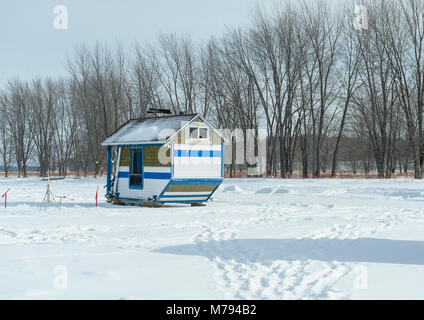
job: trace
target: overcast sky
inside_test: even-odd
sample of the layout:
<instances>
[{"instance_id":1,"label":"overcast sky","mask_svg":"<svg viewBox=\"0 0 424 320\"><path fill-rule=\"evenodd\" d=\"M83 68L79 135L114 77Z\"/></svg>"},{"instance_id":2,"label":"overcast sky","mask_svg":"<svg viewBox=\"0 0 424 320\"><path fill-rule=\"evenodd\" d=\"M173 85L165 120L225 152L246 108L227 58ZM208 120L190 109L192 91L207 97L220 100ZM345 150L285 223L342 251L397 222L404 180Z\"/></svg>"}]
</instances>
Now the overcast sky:
<instances>
[{"instance_id":1,"label":"overcast sky","mask_svg":"<svg viewBox=\"0 0 424 320\"><path fill-rule=\"evenodd\" d=\"M112 42L117 38L127 45L135 41L155 41L159 32L172 32L191 35L194 40L204 41L211 35L221 35L227 26L247 25L250 13L257 4L257 0L72 0L63 1L39 0L0 0L0 87L4 85L7 79L15 77L30 79L35 76L60 76L65 74L64 64L66 53L72 53L76 45L81 43L94 44L96 40ZM53 11L56 5L65 5L68 11L68 30L56 30L52 24L56 15ZM270 6L279 0L261 0L260 4Z\"/></svg>"}]
</instances>

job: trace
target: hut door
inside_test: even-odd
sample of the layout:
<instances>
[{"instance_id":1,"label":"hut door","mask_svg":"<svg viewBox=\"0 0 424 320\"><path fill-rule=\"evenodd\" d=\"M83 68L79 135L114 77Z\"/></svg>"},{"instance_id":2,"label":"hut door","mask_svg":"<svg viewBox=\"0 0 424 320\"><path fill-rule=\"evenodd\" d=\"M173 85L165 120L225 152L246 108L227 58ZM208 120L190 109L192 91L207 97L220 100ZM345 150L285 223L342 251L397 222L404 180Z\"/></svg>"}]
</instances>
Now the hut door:
<instances>
[{"instance_id":1,"label":"hut door","mask_svg":"<svg viewBox=\"0 0 424 320\"><path fill-rule=\"evenodd\" d=\"M130 173L129 180L129 188L132 189L143 189L143 149L141 148L132 148L131 147L130 152L129 175Z\"/></svg>"}]
</instances>

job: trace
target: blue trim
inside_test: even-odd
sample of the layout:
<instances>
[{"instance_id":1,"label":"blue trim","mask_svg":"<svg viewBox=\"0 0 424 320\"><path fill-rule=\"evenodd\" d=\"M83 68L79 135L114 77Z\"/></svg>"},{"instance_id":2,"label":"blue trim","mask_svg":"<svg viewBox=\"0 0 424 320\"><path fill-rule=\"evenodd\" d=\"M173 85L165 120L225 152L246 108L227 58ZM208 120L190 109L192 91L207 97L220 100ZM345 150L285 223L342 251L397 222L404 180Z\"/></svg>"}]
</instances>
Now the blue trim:
<instances>
[{"instance_id":1,"label":"blue trim","mask_svg":"<svg viewBox=\"0 0 424 320\"><path fill-rule=\"evenodd\" d=\"M129 178L130 178L130 174L132 165L132 160L133 156L132 153L134 150L135 149L140 149L141 151L141 186L133 186L130 184L131 180L131 179L128 180L129 189L133 189L142 190L144 186L144 148L140 148L138 147L136 148L130 148L129 151L129 170L130 170L128 174Z\"/></svg>"},{"instance_id":2,"label":"blue trim","mask_svg":"<svg viewBox=\"0 0 424 320\"><path fill-rule=\"evenodd\" d=\"M216 187L210 194L206 201L208 201L212 196L221 184L218 184Z\"/></svg>"},{"instance_id":3,"label":"blue trim","mask_svg":"<svg viewBox=\"0 0 424 320\"><path fill-rule=\"evenodd\" d=\"M118 172L120 165L120 154L121 150L117 145L116 150L116 157L117 157L115 161L115 175L114 188L117 193L119 190L119 176L118 178L119 174L119 170Z\"/></svg>"},{"instance_id":4,"label":"blue trim","mask_svg":"<svg viewBox=\"0 0 424 320\"><path fill-rule=\"evenodd\" d=\"M124 172L120 171L119 173L118 171L118 178L129 178L129 172Z\"/></svg>"},{"instance_id":5,"label":"blue trim","mask_svg":"<svg viewBox=\"0 0 424 320\"><path fill-rule=\"evenodd\" d=\"M171 177L171 173L163 172L147 172L143 171L143 180L148 179L156 179L169 180ZM119 172L118 174L118 178L129 178L129 172Z\"/></svg>"},{"instance_id":6,"label":"blue trim","mask_svg":"<svg viewBox=\"0 0 424 320\"><path fill-rule=\"evenodd\" d=\"M221 157L222 155L222 151L210 150L176 150L176 157Z\"/></svg>"},{"instance_id":7,"label":"blue trim","mask_svg":"<svg viewBox=\"0 0 424 320\"><path fill-rule=\"evenodd\" d=\"M176 156L179 157L189 157L189 150L177 150L177 152Z\"/></svg>"},{"instance_id":8,"label":"blue trim","mask_svg":"<svg viewBox=\"0 0 424 320\"><path fill-rule=\"evenodd\" d=\"M224 168L223 153L223 145L221 142L221 176L223 179L224 175Z\"/></svg>"},{"instance_id":9,"label":"blue trim","mask_svg":"<svg viewBox=\"0 0 424 320\"><path fill-rule=\"evenodd\" d=\"M163 195L162 198L177 198L182 197L186 198L197 197L207 198L211 195L209 194L204 194L200 195Z\"/></svg>"},{"instance_id":10,"label":"blue trim","mask_svg":"<svg viewBox=\"0 0 424 320\"><path fill-rule=\"evenodd\" d=\"M109 194L111 190L111 146L107 146L107 194Z\"/></svg>"},{"instance_id":11,"label":"blue trim","mask_svg":"<svg viewBox=\"0 0 424 320\"><path fill-rule=\"evenodd\" d=\"M144 146L159 145L163 145L166 143L162 142L157 142L159 143L155 143L143 144L144 143L136 144L120 144L116 146L122 147L137 148L143 148Z\"/></svg>"},{"instance_id":12,"label":"blue trim","mask_svg":"<svg viewBox=\"0 0 424 320\"><path fill-rule=\"evenodd\" d=\"M169 180L171 177L171 173L167 172L144 172L144 179L158 179Z\"/></svg>"},{"instance_id":13,"label":"blue trim","mask_svg":"<svg viewBox=\"0 0 424 320\"><path fill-rule=\"evenodd\" d=\"M169 186L172 182L172 180L170 180L161 193L158 197L160 199L164 193L165 193Z\"/></svg>"}]
</instances>

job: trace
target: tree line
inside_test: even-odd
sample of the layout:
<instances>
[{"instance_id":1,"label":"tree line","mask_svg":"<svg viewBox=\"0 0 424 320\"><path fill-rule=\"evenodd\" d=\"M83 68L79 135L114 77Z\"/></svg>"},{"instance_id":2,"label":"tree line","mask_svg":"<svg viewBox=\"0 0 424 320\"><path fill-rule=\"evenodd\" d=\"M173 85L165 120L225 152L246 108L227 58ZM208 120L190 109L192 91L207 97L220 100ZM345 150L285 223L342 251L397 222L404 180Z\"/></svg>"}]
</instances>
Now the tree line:
<instances>
[{"instance_id":1,"label":"tree line","mask_svg":"<svg viewBox=\"0 0 424 320\"><path fill-rule=\"evenodd\" d=\"M368 173L375 170L380 178L389 177L396 171L406 172L412 168L415 178L422 178L424 171L423 107L424 101L424 2L420 0L370 0L361 2L366 11L364 28L354 28L354 2L339 5L321 0L297 3L283 2L269 11L257 6L247 27L228 28L223 35L211 37L207 42L196 43L190 37L173 34L160 34L156 44L138 43L128 48L118 42L111 44L80 45L66 58L66 73L60 79L36 78L30 81L11 78L0 92L0 161L6 176L12 166L17 166L20 175L26 176L28 167L36 165L41 175L45 176L49 167L65 176L69 170L81 174L101 174L105 164L106 150L99 144L126 121L132 118L145 117L149 108L169 108L174 113L201 113L218 128L252 130L266 129L266 176L291 177L295 170L301 170L304 177L319 177L328 170L333 177L341 167ZM232 174L241 167L231 163L225 168Z\"/></svg>"}]
</instances>

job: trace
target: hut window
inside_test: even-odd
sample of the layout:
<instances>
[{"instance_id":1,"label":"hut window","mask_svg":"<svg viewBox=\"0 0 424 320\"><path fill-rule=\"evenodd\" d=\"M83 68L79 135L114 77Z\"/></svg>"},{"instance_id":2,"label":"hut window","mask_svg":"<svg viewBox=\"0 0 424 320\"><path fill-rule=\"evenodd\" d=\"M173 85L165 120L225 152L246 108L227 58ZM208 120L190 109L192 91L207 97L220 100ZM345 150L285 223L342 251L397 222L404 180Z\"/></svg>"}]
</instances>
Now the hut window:
<instances>
[{"instance_id":1,"label":"hut window","mask_svg":"<svg viewBox=\"0 0 424 320\"><path fill-rule=\"evenodd\" d=\"M190 139L192 140L196 140L201 139L199 140L204 140L208 139L208 128L198 127L190 127Z\"/></svg>"},{"instance_id":2,"label":"hut window","mask_svg":"<svg viewBox=\"0 0 424 320\"><path fill-rule=\"evenodd\" d=\"M199 131L197 127L190 127L190 139L198 139L198 131Z\"/></svg>"},{"instance_id":3,"label":"hut window","mask_svg":"<svg viewBox=\"0 0 424 320\"><path fill-rule=\"evenodd\" d=\"M199 128L199 139L207 139L208 137L208 129L206 128Z\"/></svg>"},{"instance_id":4,"label":"hut window","mask_svg":"<svg viewBox=\"0 0 424 320\"><path fill-rule=\"evenodd\" d=\"M143 150L139 148L135 149L130 149L130 171L129 184L130 188L143 188Z\"/></svg>"}]
</instances>

